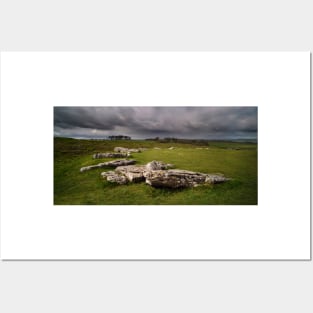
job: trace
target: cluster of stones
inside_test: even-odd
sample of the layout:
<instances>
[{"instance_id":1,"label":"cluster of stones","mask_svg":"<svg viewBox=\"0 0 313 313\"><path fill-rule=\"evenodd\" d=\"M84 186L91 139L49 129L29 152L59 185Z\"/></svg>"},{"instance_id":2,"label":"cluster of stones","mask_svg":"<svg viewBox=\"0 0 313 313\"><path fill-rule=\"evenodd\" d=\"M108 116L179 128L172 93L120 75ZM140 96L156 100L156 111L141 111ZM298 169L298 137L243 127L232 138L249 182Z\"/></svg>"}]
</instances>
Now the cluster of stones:
<instances>
[{"instance_id":1,"label":"cluster of stones","mask_svg":"<svg viewBox=\"0 0 313 313\"><path fill-rule=\"evenodd\" d=\"M157 161L152 161L146 165L130 166L120 166L115 169L115 171L110 171L101 173L101 176L111 182L115 182L121 184L125 184L128 182L139 182L144 181L149 173L155 170L164 170L172 167L172 165Z\"/></svg>"},{"instance_id":2,"label":"cluster of stones","mask_svg":"<svg viewBox=\"0 0 313 313\"><path fill-rule=\"evenodd\" d=\"M115 168L114 171L101 172L101 176L108 181L122 185L130 182L135 183L144 181L148 184L155 187L179 188L188 187L195 187L201 184L212 184L221 183L230 179L221 174L208 174L178 169L173 169L173 165L164 163L160 161L154 161L150 162L145 165L139 165L135 166L136 161L133 159L120 159L80 168L80 172L84 172L92 169L103 168ZM105 158L124 157L128 157L132 152L137 153L147 150L143 148L135 149L130 149L119 147L115 147L114 152L104 153L97 153L93 155L93 159ZM174 147L170 147L169 149L174 149Z\"/></svg>"},{"instance_id":3,"label":"cluster of stones","mask_svg":"<svg viewBox=\"0 0 313 313\"><path fill-rule=\"evenodd\" d=\"M127 153L139 153L146 150L148 149L146 148L131 149L120 147L115 147L114 150L114 152Z\"/></svg>"},{"instance_id":4,"label":"cluster of stones","mask_svg":"<svg viewBox=\"0 0 313 313\"><path fill-rule=\"evenodd\" d=\"M123 185L131 182L135 183L144 181L148 184L154 187L180 188L187 187L195 187L201 184L213 184L225 182L225 181L230 180L221 174L208 174L183 170L177 169L171 169L173 165L164 163L159 161L152 161L145 165L135 166L132 165L128 166L120 166L115 169L115 171L110 171L101 173L101 176L110 182L112 182Z\"/></svg>"},{"instance_id":5,"label":"cluster of stones","mask_svg":"<svg viewBox=\"0 0 313 313\"><path fill-rule=\"evenodd\" d=\"M131 149L120 147L115 147L113 152L99 153L95 153L93 156L94 159L107 158L126 158L132 155L130 154L132 153L139 153L148 149L145 148Z\"/></svg>"}]
</instances>

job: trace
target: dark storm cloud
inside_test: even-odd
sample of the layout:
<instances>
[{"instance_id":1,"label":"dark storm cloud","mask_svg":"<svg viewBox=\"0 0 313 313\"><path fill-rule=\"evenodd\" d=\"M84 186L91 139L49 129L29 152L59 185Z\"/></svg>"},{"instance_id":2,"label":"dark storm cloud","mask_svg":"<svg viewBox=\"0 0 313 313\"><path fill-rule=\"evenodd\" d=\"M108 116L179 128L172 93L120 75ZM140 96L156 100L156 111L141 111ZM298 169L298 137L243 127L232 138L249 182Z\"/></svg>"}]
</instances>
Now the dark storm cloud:
<instances>
[{"instance_id":1,"label":"dark storm cloud","mask_svg":"<svg viewBox=\"0 0 313 313\"><path fill-rule=\"evenodd\" d=\"M109 135L128 135L134 138L163 137L196 138L220 139L227 138L256 138L257 134L257 107L54 107L54 132L56 136L76 137L87 138L102 138Z\"/></svg>"}]
</instances>

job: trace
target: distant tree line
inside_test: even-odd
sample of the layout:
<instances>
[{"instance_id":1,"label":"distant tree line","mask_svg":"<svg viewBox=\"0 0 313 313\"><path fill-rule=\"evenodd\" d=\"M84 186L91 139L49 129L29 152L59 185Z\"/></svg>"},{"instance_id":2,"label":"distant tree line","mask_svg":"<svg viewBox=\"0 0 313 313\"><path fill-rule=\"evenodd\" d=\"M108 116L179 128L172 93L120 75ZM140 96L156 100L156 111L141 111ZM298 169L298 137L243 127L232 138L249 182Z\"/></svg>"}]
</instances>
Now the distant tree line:
<instances>
[{"instance_id":1,"label":"distant tree line","mask_svg":"<svg viewBox=\"0 0 313 313\"><path fill-rule=\"evenodd\" d=\"M201 146L204 145L209 145L210 140L202 139L187 139L172 137L166 137L164 138L157 137L153 138L148 138L144 140L151 141L156 141L162 143L169 143L173 142L173 143L192 144Z\"/></svg>"},{"instance_id":2,"label":"distant tree line","mask_svg":"<svg viewBox=\"0 0 313 313\"><path fill-rule=\"evenodd\" d=\"M131 140L131 137L130 136L118 135L116 136L109 136L107 137L111 140Z\"/></svg>"},{"instance_id":3,"label":"distant tree line","mask_svg":"<svg viewBox=\"0 0 313 313\"><path fill-rule=\"evenodd\" d=\"M167 142L178 142L180 139L173 137L166 137L162 139L163 138L156 137L154 138L148 138L144 140L154 141Z\"/></svg>"}]
</instances>

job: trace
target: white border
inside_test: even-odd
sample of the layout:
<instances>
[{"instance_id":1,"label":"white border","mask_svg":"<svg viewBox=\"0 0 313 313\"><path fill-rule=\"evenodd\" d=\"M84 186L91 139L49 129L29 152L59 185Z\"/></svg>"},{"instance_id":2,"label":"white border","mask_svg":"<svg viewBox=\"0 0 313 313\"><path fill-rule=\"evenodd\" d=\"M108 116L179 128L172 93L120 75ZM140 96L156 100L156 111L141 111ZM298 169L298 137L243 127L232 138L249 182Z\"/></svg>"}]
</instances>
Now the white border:
<instances>
[{"instance_id":1,"label":"white border","mask_svg":"<svg viewBox=\"0 0 313 313\"><path fill-rule=\"evenodd\" d=\"M1 258L6 259L310 259L310 56L308 52L272 53L207 53L184 52L156 53L152 52L110 53L1 53ZM91 105L96 106L111 105L170 105L259 106L259 206L52 206L53 178L52 123L53 105Z\"/></svg>"}]
</instances>

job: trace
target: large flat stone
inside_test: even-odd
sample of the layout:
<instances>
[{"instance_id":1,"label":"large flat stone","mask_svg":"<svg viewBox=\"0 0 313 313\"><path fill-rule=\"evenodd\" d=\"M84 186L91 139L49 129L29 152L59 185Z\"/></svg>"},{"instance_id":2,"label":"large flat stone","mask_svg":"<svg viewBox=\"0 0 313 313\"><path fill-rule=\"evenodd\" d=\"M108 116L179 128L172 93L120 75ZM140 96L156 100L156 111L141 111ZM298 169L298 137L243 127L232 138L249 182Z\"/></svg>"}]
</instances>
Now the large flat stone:
<instances>
[{"instance_id":1,"label":"large flat stone","mask_svg":"<svg viewBox=\"0 0 313 313\"><path fill-rule=\"evenodd\" d=\"M115 169L116 172L123 175L131 182L137 182L144 181L145 177L145 174L147 170L145 165L137 166L130 165L128 166L120 166Z\"/></svg>"},{"instance_id":2,"label":"large flat stone","mask_svg":"<svg viewBox=\"0 0 313 313\"><path fill-rule=\"evenodd\" d=\"M93 155L94 160L95 159L106 158L119 158L128 157L129 155L129 153L97 153Z\"/></svg>"},{"instance_id":3,"label":"large flat stone","mask_svg":"<svg viewBox=\"0 0 313 313\"><path fill-rule=\"evenodd\" d=\"M139 153L143 151L145 151L148 149L146 148L129 148L119 147L115 147L114 150L114 152L121 153Z\"/></svg>"},{"instance_id":4,"label":"large flat stone","mask_svg":"<svg viewBox=\"0 0 313 313\"><path fill-rule=\"evenodd\" d=\"M119 166L123 166L128 165L135 164L136 161L134 160L130 160L123 159L119 160L115 160L107 162L101 163L94 165L83 167L80 170L80 172L84 172L92 169L109 167L114 168L118 167Z\"/></svg>"},{"instance_id":5,"label":"large flat stone","mask_svg":"<svg viewBox=\"0 0 313 313\"><path fill-rule=\"evenodd\" d=\"M222 175L212 174L207 174L189 171L176 169L170 170L162 170L152 171L147 174L146 179L146 183L152 186L157 187L177 188L190 187L195 187L201 184L209 183L212 184L223 182L229 180Z\"/></svg>"}]
</instances>

